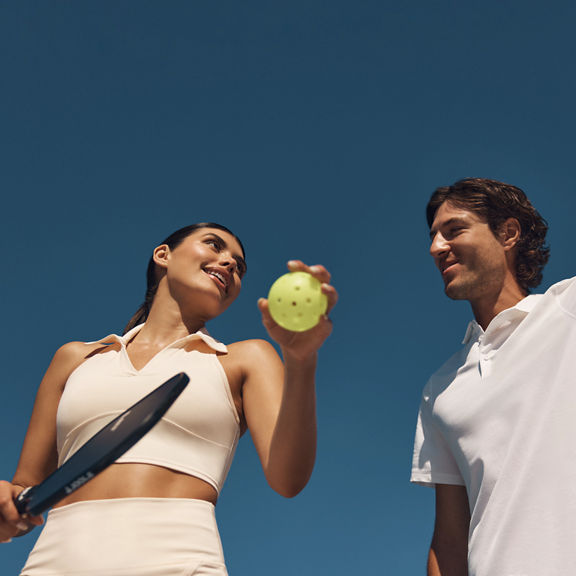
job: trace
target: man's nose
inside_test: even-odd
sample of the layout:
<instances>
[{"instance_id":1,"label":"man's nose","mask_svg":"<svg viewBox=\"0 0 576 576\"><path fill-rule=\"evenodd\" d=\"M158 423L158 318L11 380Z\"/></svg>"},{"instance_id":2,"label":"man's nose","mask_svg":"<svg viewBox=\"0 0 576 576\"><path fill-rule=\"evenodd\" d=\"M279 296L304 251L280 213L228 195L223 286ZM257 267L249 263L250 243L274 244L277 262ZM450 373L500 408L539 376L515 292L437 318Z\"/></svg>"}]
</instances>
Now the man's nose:
<instances>
[{"instance_id":1,"label":"man's nose","mask_svg":"<svg viewBox=\"0 0 576 576\"><path fill-rule=\"evenodd\" d=\"M439 231L431 238L430 249L430 253L432 257L436 260L444 254L449 251L449 244Z\"/></svg>"}]
</instances>

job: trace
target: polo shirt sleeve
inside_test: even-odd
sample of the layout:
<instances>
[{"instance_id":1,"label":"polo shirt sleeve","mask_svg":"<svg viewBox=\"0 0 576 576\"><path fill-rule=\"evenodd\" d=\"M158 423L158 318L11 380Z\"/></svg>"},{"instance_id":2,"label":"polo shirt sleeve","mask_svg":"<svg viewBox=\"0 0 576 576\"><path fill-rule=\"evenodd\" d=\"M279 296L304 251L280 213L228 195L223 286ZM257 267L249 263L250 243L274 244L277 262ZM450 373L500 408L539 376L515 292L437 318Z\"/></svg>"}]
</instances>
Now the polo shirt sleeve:
<instances>
[{"instance_id":1,"label":"polo shirt sleeve","mask_svg":"<svg viewBox=\"0 0 576 576\"><path fill-rule=\"evenodd\" d=\"M414 446L411 478L411 482L426 486L434 486L438 484L465 485L456 462L442 433L434 422L433 413L433 401L426 388L423 394L418 416Z\"/></svg>"}]
</instances>

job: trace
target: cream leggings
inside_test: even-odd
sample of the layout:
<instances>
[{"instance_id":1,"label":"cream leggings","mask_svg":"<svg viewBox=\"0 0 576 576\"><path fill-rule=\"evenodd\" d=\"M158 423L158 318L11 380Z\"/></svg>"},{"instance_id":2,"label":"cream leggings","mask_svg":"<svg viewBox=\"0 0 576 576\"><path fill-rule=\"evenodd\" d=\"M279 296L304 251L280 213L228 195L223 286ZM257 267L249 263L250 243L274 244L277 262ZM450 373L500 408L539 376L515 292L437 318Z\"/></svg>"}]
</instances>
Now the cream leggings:
<instances>
[{"instance_id":1,"label":"cream leggings","mask_svg":"<svg viewBox=\"0 0 576 576\"><path fill-rule=\"evenodd\" d=\"M212 504L201 500L150 498L127 498L81 502L54 509L49 512L46 524L20 576L227 576L223 553Z\"/></svg>"}]
</instances>

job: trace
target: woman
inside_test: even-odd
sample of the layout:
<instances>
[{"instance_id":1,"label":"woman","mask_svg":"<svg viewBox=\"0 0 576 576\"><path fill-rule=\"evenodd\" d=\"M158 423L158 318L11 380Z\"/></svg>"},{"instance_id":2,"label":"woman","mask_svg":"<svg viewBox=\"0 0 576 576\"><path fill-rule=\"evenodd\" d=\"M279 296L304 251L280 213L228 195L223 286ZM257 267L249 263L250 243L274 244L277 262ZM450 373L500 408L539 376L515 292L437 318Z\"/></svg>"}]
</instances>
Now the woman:
<instances>
[{"instance_id":1,"label":"woman","mask_svg":"<svg viewBox=\"0 0 576 576\"><path fill-rule=\"evenodd\" d=\"M39 483L113 417L175 373L186 371L192 381L163 420L125 455L91 481L57 504L52 511L21 576L114 574L146 576L179 574L227 575L214 515L214 507L231 462L239 435L249 429L269 485L282 496L293 497L307 484L315 462L316 430L314 377L318 350L331 331L331 322L325 315L314 329L300 333L285 331L271 319L265 298L258 301L265 328L281 348L284 364L270 343L252 339L225 346L208 335L204 324L221 314L238 296L246 266L242 244L226 227L210 223L192 225L175 232L154 250L148 267L146 299L121 337L113 335L93 343L70 342L57 351L41 383L16 473L12 482L0 482L0 541L7 541L42 523L42 517L21 518L12 501L25 487ZM338 298L325 267L289 262L289 270L306 270L320 280L331 310Z\"/></svg>"}]
</instances>

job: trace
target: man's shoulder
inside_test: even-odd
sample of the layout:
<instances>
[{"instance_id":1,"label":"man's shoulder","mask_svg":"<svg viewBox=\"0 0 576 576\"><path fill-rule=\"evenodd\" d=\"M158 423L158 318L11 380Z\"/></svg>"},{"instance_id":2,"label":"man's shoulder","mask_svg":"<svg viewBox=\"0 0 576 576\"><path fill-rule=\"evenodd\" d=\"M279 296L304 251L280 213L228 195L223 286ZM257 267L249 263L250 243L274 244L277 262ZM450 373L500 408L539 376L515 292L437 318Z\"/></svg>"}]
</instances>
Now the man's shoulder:
<instances>
[{"instance_id":1,"label":"man's shoulder","mask_svg":"<svg viewBox=\"0 0 576 576\"><path fill-rule=\"evenodd\" d=\"M556 294L560 294L568 290L573 286L576 285L576 276L570 277L557 282L552 285L548 288L547 292L551 292Z\"/></svg>"},{"instance_id":2,"label":"man's shoulder","mask_svg":"<svg viewBox=\"0 0 576 576\"><path fill-rule=\"evenodd\" d=\"M576 277L571 277L558 282L554 284L546 291L546 295L549 295L556 299L563 310L572 316L576 316Z\"/></svg>"},{"instance_id":3,"label":"man's shoulder","mask_svg":"<svg viewBox=\"0 0 576 576\"><path fill-rule=\"evenodd\" d=\"M551 302L550 298L557 301L560 306L566 312L572 315L576 315L576 275L571 278L566 278L550 286L543 295L545 301Z\"/></svg>"}]
</instances>

